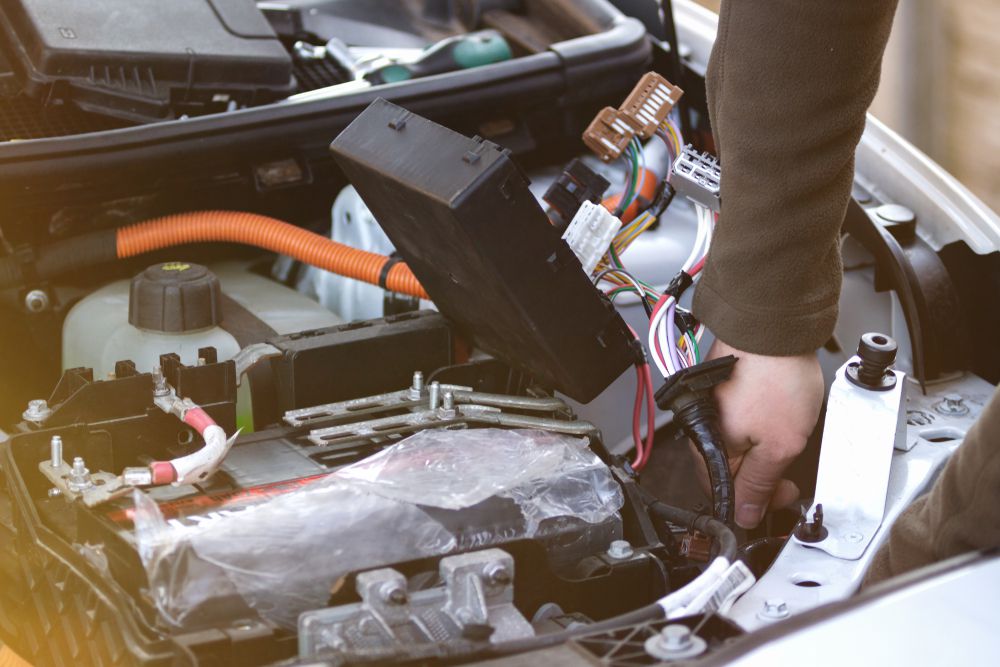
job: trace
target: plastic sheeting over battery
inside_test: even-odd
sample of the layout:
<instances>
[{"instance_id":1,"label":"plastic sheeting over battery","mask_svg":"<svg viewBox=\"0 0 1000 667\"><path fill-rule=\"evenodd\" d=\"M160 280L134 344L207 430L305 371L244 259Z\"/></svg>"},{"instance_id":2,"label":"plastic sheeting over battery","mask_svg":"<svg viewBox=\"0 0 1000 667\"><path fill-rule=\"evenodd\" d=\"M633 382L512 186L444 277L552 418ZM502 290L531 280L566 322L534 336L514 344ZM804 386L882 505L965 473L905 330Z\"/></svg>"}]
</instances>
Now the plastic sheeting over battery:
<instances>
[{"instance_id":1,"label":"plastic sheeting over battery","mask_svg":"<svg viewBox=\"0 0 1000 667\"><path fill-rule=\"evenodd\" d=\"M290 493L256 504L211 515L191 524L165 521L155 502L146 494L136 491L135 530L137 546L147 572L151 594L164 620L178 627L196 627L224 617L239 618L239 607L288 629L294 629L300 612L323 607L347 574L409 560L544 535L548 526L575 521L593 524L617 520L624 499L608 468L588 449L586 440L538 431L480 430L424 430L374 455Z\"/></svg>"}]
</instances>

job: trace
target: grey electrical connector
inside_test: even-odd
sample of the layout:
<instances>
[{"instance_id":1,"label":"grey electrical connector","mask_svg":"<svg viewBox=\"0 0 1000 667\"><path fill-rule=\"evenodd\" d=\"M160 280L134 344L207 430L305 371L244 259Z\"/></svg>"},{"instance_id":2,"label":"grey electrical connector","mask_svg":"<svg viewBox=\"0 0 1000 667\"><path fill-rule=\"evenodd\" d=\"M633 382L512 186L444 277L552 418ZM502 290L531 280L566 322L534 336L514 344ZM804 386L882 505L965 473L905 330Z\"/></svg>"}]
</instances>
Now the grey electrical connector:
<instances>
[{"instance_id":1,"label":"grey electrical connector","mask_svg":"<svg viewBox=\"0 0 1000 667\"><path fill-rule=\"evenodd\" d=\"M673 164L671 184L678 193L716 212L720 211L721 205L721 170L718 160L708 152L701 153L688 144Z\"/></svg>"}]
</instances>

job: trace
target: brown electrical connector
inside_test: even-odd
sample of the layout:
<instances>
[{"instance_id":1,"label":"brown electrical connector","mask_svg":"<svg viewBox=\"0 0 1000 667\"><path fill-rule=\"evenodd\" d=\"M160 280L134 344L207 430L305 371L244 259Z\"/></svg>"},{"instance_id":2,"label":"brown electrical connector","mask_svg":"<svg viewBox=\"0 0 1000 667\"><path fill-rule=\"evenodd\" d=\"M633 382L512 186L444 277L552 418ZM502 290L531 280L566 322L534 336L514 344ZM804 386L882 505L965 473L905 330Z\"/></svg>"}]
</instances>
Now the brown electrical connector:
<instances>
[{"instance_id":1,"label":"brown electrical connector","mask_svg":"<svg viewBox=\"0 0 1000 667\"><path fill-rule=\"evenodd\" d=\"M594 119L583 134L583 141L591 150L603 160L607 162L618 158L636 135L633 129L622 117L619 111L610 107L605 107Z\"/></svg>"},{"instance_id":2,"label":"brown electrical connector","mask_svg":"<svg viewBox=\"0 0 1000 667\"><path fill-rule=\"evenodd\" d=\"M671 83L655 72L645 74L619 109L620 116L633 127L636 134L645 140L653 136L659 126L665 119L683 94L683 90Z\"/></svg>"},{"instance_id":3,"label":"brown electrical connector","mask_svg":"<svg viewBox=\"0 0 1000 667\"><path fill-rule=\"evenodd\" d=\"M711 558L711 554L713 543L713 539L698 532L689 532L684 534L681 540L680 551L680 555L696 562L700 562L707 563Z\"/></svg>"}]
</instances>

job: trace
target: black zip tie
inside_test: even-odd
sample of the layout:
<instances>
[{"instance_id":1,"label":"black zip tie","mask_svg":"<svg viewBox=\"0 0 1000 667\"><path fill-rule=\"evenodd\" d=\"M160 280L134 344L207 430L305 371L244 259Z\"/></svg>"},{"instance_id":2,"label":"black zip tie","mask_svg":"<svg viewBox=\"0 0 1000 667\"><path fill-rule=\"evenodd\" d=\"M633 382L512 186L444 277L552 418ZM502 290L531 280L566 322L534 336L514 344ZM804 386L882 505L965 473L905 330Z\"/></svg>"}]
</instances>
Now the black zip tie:
<instances>
[{"instance_id":1,"label":"black zip tie","mask_svg":"<svg viewBox=\"0 0 1000 667\"><path fill-rule=\"evenodd\" d=\"M397 256L390 256L381 269L378 279L378 286L384 289L387 289L387 280L389 273L394 266L402 261L401 257Z\"/></svg>"},{"instance_id":2,"label":"black zip tie","mask_svg":"<svg viewBox=\"0 0 1000 667\"><path fill-rule=\"evenodd\" d=\"M675 275L664 291L664 294L671 296L678 300L685 290L693 284L693 279L691 275L682 270Z\"/></svg>"},{"instance_id":3,"label":"black zip tie","mask_svg":"<svg viewBox=\"0 0 1000 667\"><path fill-rule=\"evenodd\" d=\"M685 309L677 308L675 311L675 316L674 318L676 326L683 332L694 332L697 326L698 321L691 312Z\"/></svg>"}]
</instances>

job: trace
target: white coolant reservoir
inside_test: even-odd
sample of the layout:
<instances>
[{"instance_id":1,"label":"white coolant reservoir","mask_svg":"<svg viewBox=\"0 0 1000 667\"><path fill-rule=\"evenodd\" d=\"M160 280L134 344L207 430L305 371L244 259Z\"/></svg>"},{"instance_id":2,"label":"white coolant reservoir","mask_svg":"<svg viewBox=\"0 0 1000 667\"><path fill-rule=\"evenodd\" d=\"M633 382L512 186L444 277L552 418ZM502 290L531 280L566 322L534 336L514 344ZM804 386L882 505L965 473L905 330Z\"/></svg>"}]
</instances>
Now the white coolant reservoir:
<instances>
[{"instance_id":1,"label":"white coolant reservoir","mask_svg":"<svg viewBox=\"0 0 1000 667\"><path fill-rule=\"evenodd\" d=\"M113 373L117 360L132 360L140 372L149 372L158 365L160 354L176 353L185 365L196 365L200 348L214 347L220 361L232 358L242 347L241 343L260 342L271 333L284 334L342 324L341 319L316 302L275 281L248 271L245 265L234 263L215 266L212 270L200 265L184 262L169 262L153 265L134 278L111 283L85 297L70 310L64 322L62 368L93 367L95 379ZM249 398L245 383L241 386L238 410L241 426L248 426Z\"/></svg>"},{"instance_id":2,"label":"white coolant reservoir","mask_svg":"<svg viewBox=\"0 0 1000 667\"><path fill-rule=\"evenodd\" d=\"M152 265L131 280L112 283L84 298L68 313L63 330L63 368L91 367L98 378L114 371L115 362L128 359L133 361L140 372L148 372L158 365L160 354L177 353L185 365L197 364L199 348L214 346L220 359L232 358L241 348L234 336L219 326L223 319L221 286L218 277L204 266L183 262L170 262Z\"/></svg>"}]
</instances>

